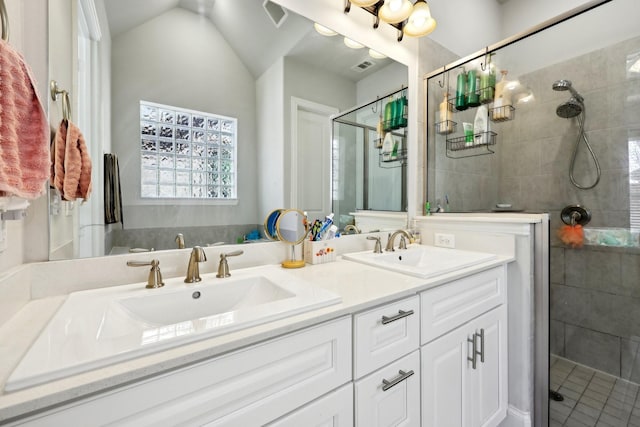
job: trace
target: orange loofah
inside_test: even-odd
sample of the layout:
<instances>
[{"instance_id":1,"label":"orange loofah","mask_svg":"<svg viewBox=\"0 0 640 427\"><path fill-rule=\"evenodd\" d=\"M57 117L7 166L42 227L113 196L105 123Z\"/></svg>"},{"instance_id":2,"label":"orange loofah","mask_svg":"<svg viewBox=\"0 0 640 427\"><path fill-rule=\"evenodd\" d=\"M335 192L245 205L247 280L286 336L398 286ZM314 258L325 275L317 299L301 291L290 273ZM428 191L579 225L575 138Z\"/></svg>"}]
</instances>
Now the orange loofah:
<instances>
[{"instance_id":1,"label":"orange loofah","mask_svg":"<svg viewBox=\"0 0 640 427\"><path fill-rule=\"evenodd\" d=\"M568 225L564 225L558 230L557 234L560 240L565 244L573 248L579 248L583 246L584 240L584 234L582 225L577 224L572 226Z\"/></svg>"}]
</instances>

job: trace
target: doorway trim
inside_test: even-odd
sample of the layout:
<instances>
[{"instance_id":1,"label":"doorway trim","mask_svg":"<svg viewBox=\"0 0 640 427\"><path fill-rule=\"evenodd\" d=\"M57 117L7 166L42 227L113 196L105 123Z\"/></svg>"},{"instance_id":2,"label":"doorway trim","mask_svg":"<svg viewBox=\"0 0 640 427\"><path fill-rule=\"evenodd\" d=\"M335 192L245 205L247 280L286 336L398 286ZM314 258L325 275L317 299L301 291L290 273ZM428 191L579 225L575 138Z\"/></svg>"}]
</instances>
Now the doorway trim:
<instances>
[{"instance_id":1,"label":"doorway trim","mask_svg":"<svg viewBox=\"0 0 640 427\"><path fill-rule=\"evenodd\" d=\"M298 153L298 116L300 111L304 111L326 116L329 123L331 116L340 113L338 108L322 104L301 98L293 96L291 98L291 133L290 156L290 193L289 198L291 207L297 207L298 203L298 178L299 168L297 163ZM329 206L331 205L330 194L327 202ZM332 143L328 139L327 144ZM330 165L331 159L328 159ZM328 179L332 179L329 175Z\"/></svg>"}]
</instances>

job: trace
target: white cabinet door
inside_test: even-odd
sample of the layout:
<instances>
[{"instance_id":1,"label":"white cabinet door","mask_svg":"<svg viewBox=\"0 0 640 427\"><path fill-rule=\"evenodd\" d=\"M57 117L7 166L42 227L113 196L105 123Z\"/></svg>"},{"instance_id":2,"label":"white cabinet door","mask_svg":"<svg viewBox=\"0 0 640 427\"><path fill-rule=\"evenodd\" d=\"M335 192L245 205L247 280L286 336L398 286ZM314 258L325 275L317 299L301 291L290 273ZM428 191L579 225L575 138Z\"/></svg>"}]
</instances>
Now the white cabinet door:
<instances>
[{"instance_id":1,"label":"white cabinet door","mask_svg":"<svg viewBox=\"0 0 640 427\"><path fill-rule=\"evenodd\" d=\"M466 425L465 419L468 415L465 391L468 387L467 360L471 347L467 342L467 338L471 336L466 328L462 327L447 334L423 347L421 351L422 393L422 419L424 427L462 427Z\"/></svg>"},{"instance_id":2,"label":"white cabinet door","mask_svg":"<svg viewBox=\"0 0 640 427\"><path fill-rule=\"evenodd\" d=\"M496 426L506 417L507 397L507 311L504 305L481 316L421 348L422 390L422 415L424 427L489 427Z\"/></svg>"},{"instance_id":3,"label":"white cabinet door","mask_svg":"<svg viewBox=\"0 0 640 427\"><path fill-rule=\"evenodd\" d=\"M420 427L420 365L419 350L412 353L386 366L359 380L355 384L355 424L359 427Z\"/></svg>"},{"instance_id":4,"label":"white cabinet door","mask_svg":"<svg viewBox=\"0 0 640 427\"><path fill-rule=\"evenodd\" d=\"M480 317L473 322L473 327L477 335L477 368L471 377L473 385L468 388L473 394L469 400L471 405L471 427L486 427L497 426L506 415L508 397L507 368L507 313L506 306L502 306Z\"/></svg>"},{"instance_id":5,"label":"white cabinet door","mask_svg":"<svg viewBox=\"0 0 640 427\"><path fill-rule=\"evenodd\" d=\"M335 391L267 425L269 427L353 427L353 384L350 383Z\"/></svg>"}]
</instances>

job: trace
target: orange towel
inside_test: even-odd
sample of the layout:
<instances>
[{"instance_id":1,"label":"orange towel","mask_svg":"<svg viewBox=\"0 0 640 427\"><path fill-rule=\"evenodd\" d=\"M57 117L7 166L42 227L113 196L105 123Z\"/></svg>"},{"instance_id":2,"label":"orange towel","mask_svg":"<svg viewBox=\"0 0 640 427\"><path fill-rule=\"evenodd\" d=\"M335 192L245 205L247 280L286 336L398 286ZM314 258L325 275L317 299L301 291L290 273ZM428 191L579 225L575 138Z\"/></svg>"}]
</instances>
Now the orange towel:
<instances>
[{"instance_id":1,"label":"orange towel","mask_svg":"<svg viewBox=\"0 0 640 427\"><path fill-rule=\"evenodd\" d=\"M91 191L91 174L92 166L91 161L84 137L79 129L70 121L62 120L57 130L54 138L52 154L51 183L61 194L62 200L73 201L80 198L87 200Z\"/></svg>"},{"instance_id":2,"label":"orange towel","mask_svg":"<svg viewBox=\"0 0 640 427\"><path fill-rule=\"evenodd\" d=\"M49 176L50 159L49 146L49 131L47 119L37 94L31 71L19 53L4 41L0 40L0 196L14 195L28 199L34 199L45 193L46 189L45 183Z\"/></svg>"}]
</instances>

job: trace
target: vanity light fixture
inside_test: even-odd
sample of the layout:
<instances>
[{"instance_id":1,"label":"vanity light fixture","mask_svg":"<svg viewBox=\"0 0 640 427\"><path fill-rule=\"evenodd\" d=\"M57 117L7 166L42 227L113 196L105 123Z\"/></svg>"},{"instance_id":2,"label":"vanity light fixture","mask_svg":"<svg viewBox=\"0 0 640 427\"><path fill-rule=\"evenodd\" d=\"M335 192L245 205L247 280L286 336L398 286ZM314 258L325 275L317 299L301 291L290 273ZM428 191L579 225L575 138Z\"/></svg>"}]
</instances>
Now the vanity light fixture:
<instances>
[{"instance_id":1,"label":"vanity light fixture","mask_svg":"<svg viewBox=\"0 0 640 427\"><path fill-rule=\"evenodd\" d=\"M314 27L316 31L320 34L324 36L328 36L328 37L337 35L337 32L334 31L328 28L317 23L314 23Z\"/></svg>"},{"instance_id":2,"label":"vanity light fixture","mask_svg":"<svg viewBox=\"0 0 640 427\"><path fill-rule=\"evenodd\" d=\"M431 15L430 7L425 0L415 0L414 4L411 0L380 0L376 1L368 0L345 0L345 5L344 12L349 13L352 4L358 6L369 13L374 16L374 21L373 28L377 29L381 20L396 28L398 31L397 41L401 41L404 35L415 37L421 37L430 34L436 27L436 21Z\"/></svg>"},{"instance_id":3,"label":"vanity light fixture","mask_svg":"<svg viewBox=\"0 0 640 427\"><path fill-rule=\"evenodd\" d=\"M380 8L378 12L378 17L385 22L392 24L403 22L411 15L413 6L410 0L384 0L384 4Z\"/></svg>"},{"instance_id":4,"label":"vanity light fixture","mask_svg":"<svg viewBox=\"0 0 640 427\"><path fill-rule=\"evenodd\" d=\"M344 38L344 44L348 47L352 49L359 49L364 48L364 45L361 44L349 38L345 37Z\"/></svg>"},{"instance_id":5,"label":"vanity light fixture","mask_svg":"<svg viewBox=\"0 0 640 427\"><path fill-rule=\"evenodd\" d=\"M408 36L417 37L425 36L431 33L436 28L436 21L431 15L430 9L425 0L417 0L413 6L413 10L406 23L403 29L403 33Z\"/></svg>"}]
</instances>

